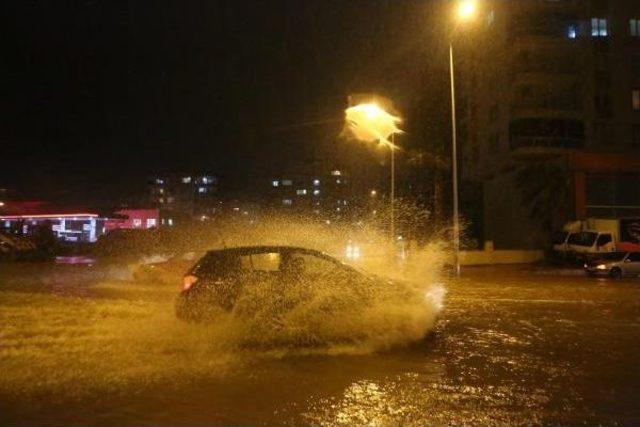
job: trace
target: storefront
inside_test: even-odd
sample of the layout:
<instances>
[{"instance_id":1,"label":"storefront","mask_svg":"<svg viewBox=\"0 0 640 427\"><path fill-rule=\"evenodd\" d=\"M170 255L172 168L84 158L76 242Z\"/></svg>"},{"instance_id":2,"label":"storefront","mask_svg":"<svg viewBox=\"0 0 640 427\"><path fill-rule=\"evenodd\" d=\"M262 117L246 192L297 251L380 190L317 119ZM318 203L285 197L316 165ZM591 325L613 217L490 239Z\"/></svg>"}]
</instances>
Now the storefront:
<instances>
[{"instance_id":1,"label":"storefront","mask_svg":"<svg viewBox=\"0 0 640 427\"><path fill-rule=\"evenodd\" d=\"M38 228L50 229L58 240L69 242L95 242L99 236L105 232L104 219L98 218L98 215L94 213L70 213L53 212L42 214L10 215L0 215L0 229L7 233L25 236L30 236L35 234Z\"/></svg>"}]
</instances>

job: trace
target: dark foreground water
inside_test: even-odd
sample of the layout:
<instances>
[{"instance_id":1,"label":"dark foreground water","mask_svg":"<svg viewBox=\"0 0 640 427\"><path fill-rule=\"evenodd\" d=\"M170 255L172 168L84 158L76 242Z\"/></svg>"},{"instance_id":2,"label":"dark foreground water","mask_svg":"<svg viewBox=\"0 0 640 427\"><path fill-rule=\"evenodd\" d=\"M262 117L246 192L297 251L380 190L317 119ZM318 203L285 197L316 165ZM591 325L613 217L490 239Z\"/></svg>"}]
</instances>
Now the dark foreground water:
<instances>
[{"instance_id":1,"label":"dark foreground water","mask_svg":"<svg viewBox=\"0 0 640 427\"><path fill-rule=\"evenodd\" d=\"M410 344L372 352L364 347L254 348L229 338L243 332L225 324L210 329L181 324L173 318L172 299L177 289L118 280L118 272L35 266L20 268L0 265L0 425L209 425L213 424L416 425L486 425L577 424L640 425L640 342L640 281L615 281L538 274L510 269L484 269L469 271L460 281L444 281L448 291L444 308L429 336ZM383 331L386 322L401 335L411 329L388 318L386 310L370 327Z\"/></svg>"}]
</instances>

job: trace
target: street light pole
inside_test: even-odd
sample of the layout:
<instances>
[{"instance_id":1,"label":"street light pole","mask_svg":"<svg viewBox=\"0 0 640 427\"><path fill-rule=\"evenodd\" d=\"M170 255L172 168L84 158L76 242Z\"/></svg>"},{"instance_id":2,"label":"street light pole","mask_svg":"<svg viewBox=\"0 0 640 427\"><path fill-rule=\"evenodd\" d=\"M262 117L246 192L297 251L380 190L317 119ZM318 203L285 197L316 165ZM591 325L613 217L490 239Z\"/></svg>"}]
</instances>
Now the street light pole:
<instances>
[{"instance_id":1,"label":"street light pole","mask_svg":"<svg viewBox=\"0 0 640 427\"><path fill-rule=\"evenodd\" d=\"M392 242L394 241L395 231L395 134L402 132L396 125L402 121L400 117L392 115L378 106L377 104L371 102L356 105L348 108L345 111L346 121L353 136L360 140L368 142L374 142L386 146L390 149L390 164L391 168L390 185L390 229Z\"/></svg>"},{"instance_id":2,"label":"street light pole","mask_svg":"<svg viewBox=\"0 0 640 427\"><path fill-rule=\"evenodd\" d=\"M450 74L451 104L452 139L452 172L453 206L453 236L454 266L456 276L460 276L459 248L460 244L459 210L458 212L458 183L457 160L457 142L456 119L455 88L454 66L453 57L453 42L450 40L449 52Z\"/></svg>"},{"instance_id":3,"label":"street light pole","mask_svg":"<svg viewBox=\"0 0 640 427\"><path fill-rule=\"evenodd\" d=\"M390 201L391 206L390 213L390 224L391 240L393 244L395 241L395 136L393 133L391 136L391 145L390 149L391 163L391 178Z\"/></svg>"}]
</instances>

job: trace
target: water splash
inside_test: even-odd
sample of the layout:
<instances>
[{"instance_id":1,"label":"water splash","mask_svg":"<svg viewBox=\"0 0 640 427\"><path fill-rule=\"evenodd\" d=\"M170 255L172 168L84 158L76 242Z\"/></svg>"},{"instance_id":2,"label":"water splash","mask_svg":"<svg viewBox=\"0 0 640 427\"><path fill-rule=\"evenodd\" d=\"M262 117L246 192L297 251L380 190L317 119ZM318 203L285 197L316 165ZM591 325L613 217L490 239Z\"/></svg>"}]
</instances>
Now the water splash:
<instances>
[{"instance_id":1,"label":"water splash","mask_svg":"<svg viewBox=\"0 0 640 427\"><path fill-rule=\"evenodd\" d=\"M3 374L0 378L0 394L34 395L44 393L54 395L63 388L66 397L152 386L157 383L194 381L221 375L257 357L281 357L305 354L364 354L419 340L431 331L443 303L444 288L436 283L446 256L443 243L436 242L412 248L406 260L398 264L395 250L384 234L370 229L351 230L285 220L264 222L250 229L232 224L213 227L204 234L201 227L196 235L184 230L181 239L191 242L190 249L256 244L304 246L336 255L343 254L347 238L363 244L363 257L355 266L378 277L364 288L310 283L291 284L275 294L265 289L246 287L232 313L220 313L210 324L188 324L175 319L173 307L179 286L132 282L119 279L106 279L102 273L96 273L97 283L84 275L81 284L68 269L54 277L47 274L46 280L56 280L54 290L70 282L86 291L48 293L36 285L37 293L0 289L0 364ZM175 244L174 251L185 250L181 244Z\"/></svg>"}]
</instances>

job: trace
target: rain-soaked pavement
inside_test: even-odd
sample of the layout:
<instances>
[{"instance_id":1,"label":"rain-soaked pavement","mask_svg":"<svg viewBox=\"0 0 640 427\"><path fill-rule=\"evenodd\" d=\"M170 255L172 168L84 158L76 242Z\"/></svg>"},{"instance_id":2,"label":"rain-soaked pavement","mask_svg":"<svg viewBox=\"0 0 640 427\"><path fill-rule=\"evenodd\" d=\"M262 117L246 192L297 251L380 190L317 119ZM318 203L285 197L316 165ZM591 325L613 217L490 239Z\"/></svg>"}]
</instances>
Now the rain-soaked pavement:
<instances>
[{"instance_id":1,"label":"rain-soaked pavement","mask_svg":"<svg viewBox=\"0 0 640 427\"><path fill-rule=\"evenodd\" d=\"M0 266L0 425L208 425L212 424L417 425L529 425L533 424L640 425L640 356L640 281L600 280L554 274L543 275L512 268L474 269L456 281L444 280L448 291L444 308L432 332L426 338L405 346L360 355L328 351L295 352L230 348L204 341L226 342L201 330L195 331L173 319L172 300L176 288L134 284L118 279L118 270L100 273L85 267Z\"/></svg>"}]
</instances>

